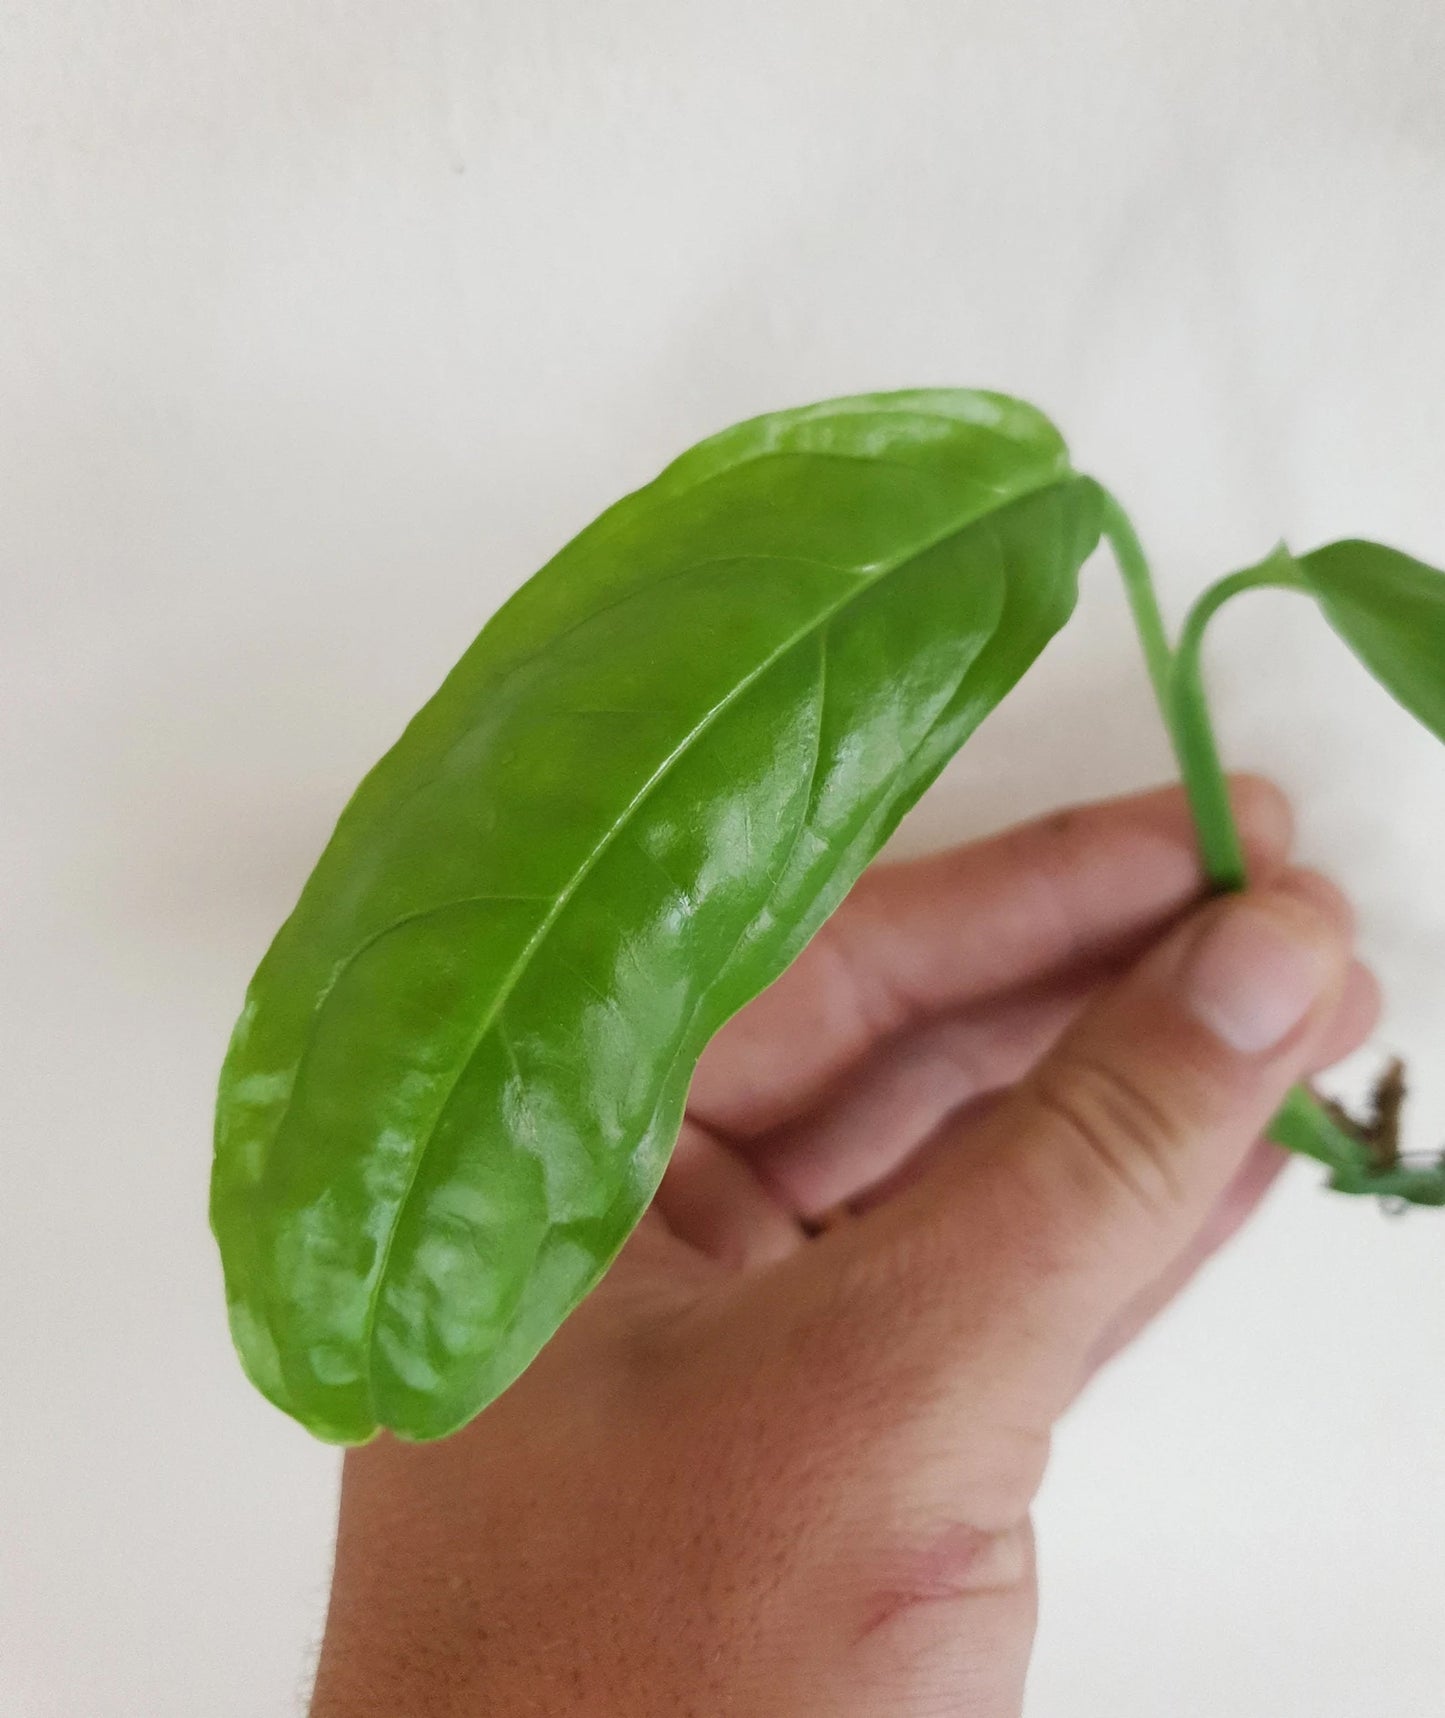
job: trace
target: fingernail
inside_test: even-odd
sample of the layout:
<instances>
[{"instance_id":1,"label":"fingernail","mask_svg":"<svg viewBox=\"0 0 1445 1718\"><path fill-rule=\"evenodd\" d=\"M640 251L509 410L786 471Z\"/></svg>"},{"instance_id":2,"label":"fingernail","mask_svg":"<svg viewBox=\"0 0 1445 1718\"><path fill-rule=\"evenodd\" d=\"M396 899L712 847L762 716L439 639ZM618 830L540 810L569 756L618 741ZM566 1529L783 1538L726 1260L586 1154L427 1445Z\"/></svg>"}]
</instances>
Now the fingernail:
<instances>
[{"instance_id":1,"label":"fingernail","mask_svg":"<svg viewBox=\"0 0 1445 1718\"><path fill-rule=\"evenodd\" d=\"M1182 978L1185 1003L1198 1021L1237 1052L1257 1055L1277 1047L1301 1024L1319 1000L1338 960L1327 924L1308 910L1292 910L1281 903L1245 902L1225 910L1188 957Z\"/></svg>"}]
</instances>

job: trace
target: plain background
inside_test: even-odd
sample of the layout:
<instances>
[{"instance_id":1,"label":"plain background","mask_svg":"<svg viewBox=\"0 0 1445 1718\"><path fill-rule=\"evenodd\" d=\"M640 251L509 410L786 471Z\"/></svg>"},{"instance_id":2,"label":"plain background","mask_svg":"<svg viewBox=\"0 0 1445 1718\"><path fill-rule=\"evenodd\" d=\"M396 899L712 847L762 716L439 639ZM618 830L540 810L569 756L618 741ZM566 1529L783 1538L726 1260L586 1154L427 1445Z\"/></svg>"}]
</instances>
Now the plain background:
<instances>
[{"instance_id":1,"label":"plain background","mask_svg":"<svg viewBox=\"0 0 1445 1718\"><path fill-rule=\"evenodd\" d=\"M591 516L697 437L751 412L864 387L988 384L1037 398L1138 516L1175 615L1201 582L1270 548L1366 533L1445 560L1445 10L1431 0L954 0L861 4L827 0L227 0L13 0L0 11L0 596L3 600L3 1032L0 1066L0 1712L7 1718L244 1718L301 1711L326 1588L337 1459L251 1394L230 1354L204 1208L212 1079L245 982L351 788L500 600ZM1439 1711L1445 1683L1445 1310L1442 1220L1324 1197L1299 1166L1249 1235L1066 1423L1040 1513L1046 1600L1028 1718L1409 1718ZM1300 798L1306 851L1352 889L1393 1002L1381 1042L1417 1055L1416 1145L1445 1136L1445 762L1293 598L1271 596L1222 623L1213 653L1230 758L1275 772ZM1078 622L919 810L902 839L916 849L1169 770L1112 571L1100 556Z\"/></svg>"}]
</instances>

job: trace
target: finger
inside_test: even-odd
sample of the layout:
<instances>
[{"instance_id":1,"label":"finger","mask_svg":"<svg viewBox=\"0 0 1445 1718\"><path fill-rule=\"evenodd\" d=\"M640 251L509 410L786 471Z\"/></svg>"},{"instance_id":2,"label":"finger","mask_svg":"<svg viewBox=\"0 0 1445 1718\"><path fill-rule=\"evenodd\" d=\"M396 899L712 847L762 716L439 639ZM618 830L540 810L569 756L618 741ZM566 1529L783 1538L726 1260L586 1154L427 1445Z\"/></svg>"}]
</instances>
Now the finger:
<instances>
[{"instance_id":1,"label":"finger","mask_svg":"<svg viewBox=\"0 0 1445 1718\"><path fill-rule=\"evenodd\" d=\"M1269 887L1205 906L1146 956L1118 987L1092 1003L1046 1059L977 1126L971 1150L950 1154L907 1194L821 1241L805 1261L824 1278L825 1329L847 1331L847 1347L880 1390L929 1379L928 1398L954 1412L986 1412L1045 1430L1068 1402L1101 1338L1132 1300L1161 1276L1197 1234L1290 1086L1318 1060L1350 970L1348 911L1327 885L1285 877ZM835 1347L819 1333L818 1352Z\"/></svg>"},{"instance_id":2,"label":"finger","mask_svg":"<svg viewBox=\"0 0 1445 1718\"><path fill-rule=\"evenodd\" d=\"M758 1177L752 1166L721 1141L690 1121L684 1125L651 1208L662 1216L672 1234L706 1257L737 1270L752 1269L786 1257L808 1239L796 1216Z\"/></svg>"},{"instance_id":3,"label":"finger","mask_svg":"<svg viewBox=\"0 0 1445 1718\"><path fill-rule=\"evenodd\" d=\"M1382 1010L1382 997L1378 980L1367 966L1357 960L1348 972L1340 1002L1319 1049L1317 1057L1308 1072L1312 1075L1323 1071L1364 1045L1377 1028Z\"/></svg>"},{"instance_id":4,"label":"finger","mask_svg":"<svg viewBox=\"0 0 1445 1718\"><path fill-rule=\"evenodd\" d=\"M1136 1338L1192 1280L1201 1268L1251 1217L1291 1159L1291 1154L1267 1139L1258 1141L1183 1252L1123 1309L1097 1344L1085 1370L1090 1375ZM1374 1030L1380 1014L1381 1001L1378 983L1368 968L1357 962L1348 974L1342 998L1310 1072L1318 1072L1358 1048Z\"/></svg>"},{"instance_id":5,"label":"finger","mask_svg":"<svg viewBox=\"0 0 1445 1718\"><path fill-rule=\"evenodd\" d=\"M921 1144L886 1176L833 1203L832 1212L842 1207L845 1214L859 1216L907 1190L941 1163L946 1156L971 1150L977 1129L1007 1094L1002 1088L982 1093L950 1117L949 1122ZM1378 1018L1378 986L1368 970L1357 963L1349 976L1338 1011L1325 1032L1324 1045L1317 1059L1318 1068L1326 1067L1359 1046L1368 1035ZM1281 1168L1290 1155L1261 1141L1272 1161L1278 1156Z\"/></svg>"},{"instance_id":6,"label":"finger","mask_svg":"<svg viewBox=\"0 0 1445 1718\"><path fill-rule=\"evenodd\" d=\"M1101 985L1119 974L1110 972L1083 977L930 1023L883 1044L839 1082L817 1108L778 1129L734 1146L783 1208L811 1221L884 1190L892 1192L915 1176L900 1177L946 1123L967 1111L976 1118L979 1101L1016 1082L1048 1051ZM1318 1063L1324 1068L1358 1046L1373 1029L1379 1009L1378 986L1367 968L1356 965ZM967 1149L967 1128L955 1130L954 1148ZM1301 881L1302 890L1316 890L1314 881Z\"/></svg>"},{"instance_id":7,"label":"finger","mask_svg":"<svg viewBox=\"0 0 1445 1718\"><path fill-rule=\"evenodd\" d=\"M1097 981L1080 980L927 1023L880 1046L831 1090L817 1108L771 1132L736 1146L783 1205L805 1219L814 1219L884 1183L950 1119L981 1098L1017 1081L1053 1044L1097 988Z\"/></svg>"},{"instance_id":8,"label":"finger","mask_svg":"<svg viewBox=\"0 0 1445 1718\"><path fill-rule=\"evenodd\" d=\"M807 1224L842 1207L884 1197L917 1176L944 1121L1017 1080L1048 1049L1098 986L1083 981L1036 996L1027 995L982 1014L935 1022L879 1053L815 1118L742 1149L709 1134L693 1122L685 1123L652 1207L674 1237L699 1255L735 1270L755 1269L785 1257L808 1239ZM1379 995L1367 970L1358 968L1358 985L1347 992L1361 1003L1332 1027L1330 1061L1352 1049L1371 1030ZM967 1149L967 1140L948 1142L950 1149Z\"/></svg>"},{"instance_id":9,"label":"finger","mask_svg":"<svg viewBox=\"0 0 1445 1718\"><path fill-rule=\"evenodd\" d=\"M1190 817L1181 791L1169 788L1067 811L951 851L870 871L785 975L723 1028L702 1058L690 1091L689 1110L704 1126L734 1136L757 1134L803 1112L832 1079L878 1043L907 1025L1064 972L1131 956L1161 932L1203 889ZM1254 776L1235 777L1230 791L1253 874L1263 880L1283 863L1292 836L1289 808L1279 789Z\"/></svg>"}]
</instances>

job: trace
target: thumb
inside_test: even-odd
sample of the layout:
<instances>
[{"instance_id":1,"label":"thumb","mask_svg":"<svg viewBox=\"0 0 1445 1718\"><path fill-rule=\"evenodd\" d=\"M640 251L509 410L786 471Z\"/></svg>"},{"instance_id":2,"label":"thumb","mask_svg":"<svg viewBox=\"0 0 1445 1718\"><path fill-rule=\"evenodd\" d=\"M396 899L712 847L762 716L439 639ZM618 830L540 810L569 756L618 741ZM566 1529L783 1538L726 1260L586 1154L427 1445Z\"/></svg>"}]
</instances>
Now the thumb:
<instances>
[{"instance_id":1,"label":"thumb","mask_svg":"<svg viewBox=\"0 0 1445 1718\"><path fill-rule=\"evenodd\" d=\"M1089 1009L1025 1081L938 1157L935 1169L908 1192L838 1235L842 1282L859 1291L854 1326L881 1365L915 1381L924 1368L934 1373L933 1397L1003 1407L1014 1421L1046 1430L1076 1391L1092 1350L1112 1321L1187 1246L1288 1090L1315 1061L1342 992L1350 961L1350 911L1330 885L1309 873L1287 873L1265 889L1207 904Z\"/></svg>"}]
</instances>

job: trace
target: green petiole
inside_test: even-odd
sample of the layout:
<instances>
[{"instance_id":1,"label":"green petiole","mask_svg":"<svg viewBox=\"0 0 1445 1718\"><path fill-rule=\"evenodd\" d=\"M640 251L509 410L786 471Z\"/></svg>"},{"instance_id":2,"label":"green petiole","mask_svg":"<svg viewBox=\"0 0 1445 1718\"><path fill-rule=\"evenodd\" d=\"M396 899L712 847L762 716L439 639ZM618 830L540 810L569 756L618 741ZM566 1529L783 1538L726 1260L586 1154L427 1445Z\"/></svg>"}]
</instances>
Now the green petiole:
<instances>
[{"instance_id":1,"label":"green petiole","mask_svg":"<svg viewBox=\"0 0 1445 1718\"><path fill-rule=\"evenodd\" d=\"M1154 691L1172 737L1173 727L1169 714L1169 683L1173 656L1148 560L1130 519L1115 497L1106 490L1102 490L1104 502L1102 532L1110 544L1122 577Z\"/></svg>"},{"instance_id":2,"label":"green petiole","mask_svg":"<svg viewBox=\"0 0 1445 1718\"><path fill-rule=\"evenodd\" d=\"M1167 678L1166 714L1195 818L1206 874L1219 890L1241 889L1246 881L1244 855L1228 798L1227 781L1220 759L1202 679L1202 642L1210 620L1233 596L1255 588L1285 588L1308 593L1287 550L1282 545L1260 564L1220 580L1200 597L1186 618Z\"/></svg>"}]
</instances>

